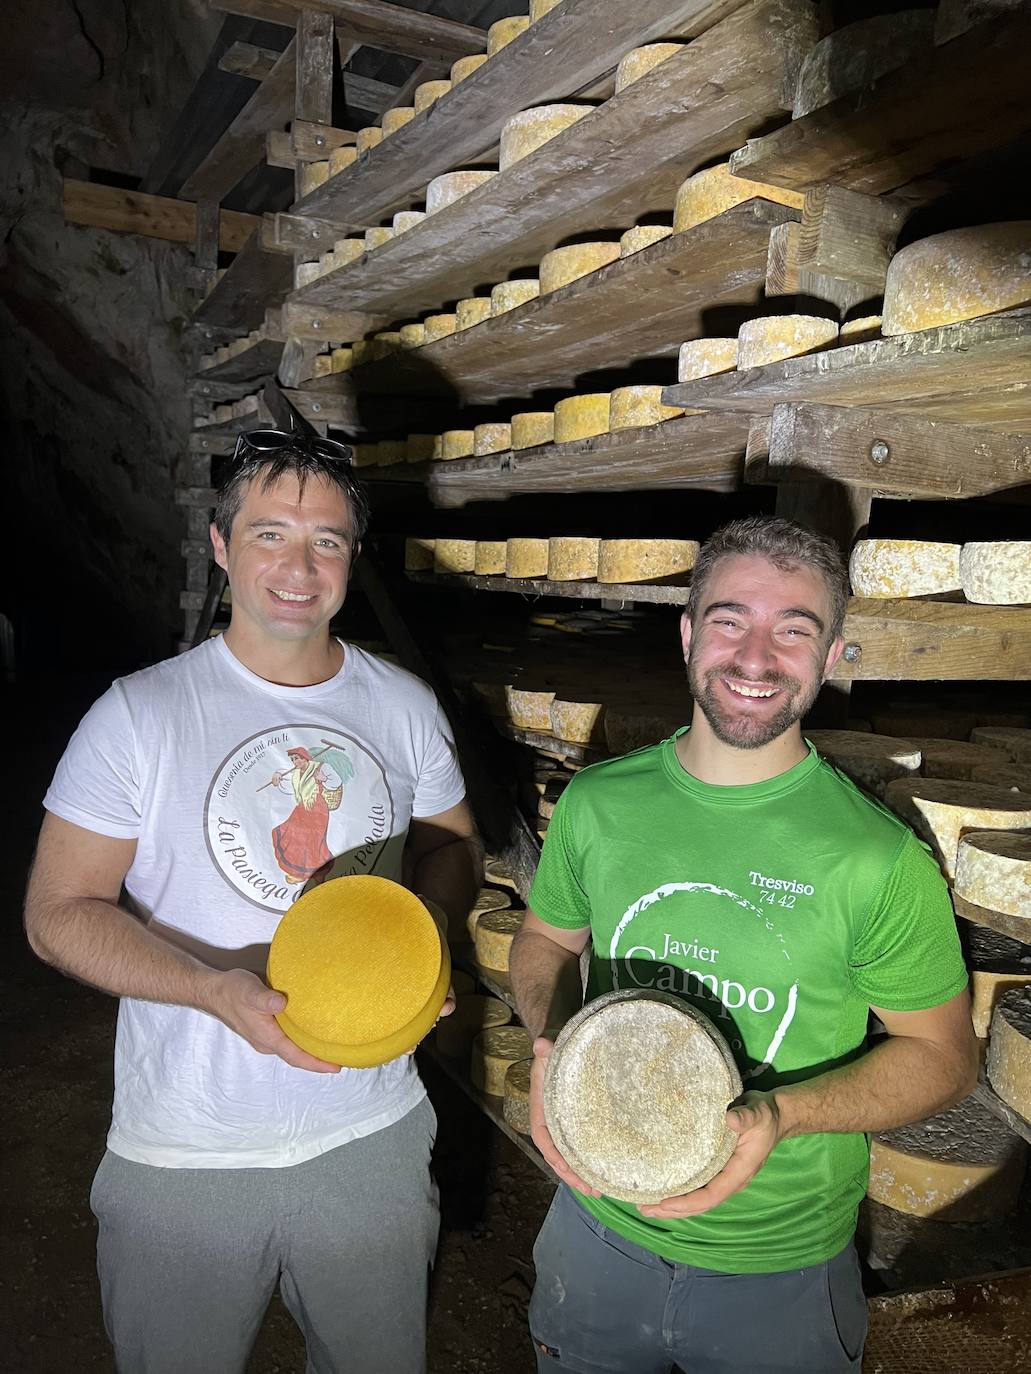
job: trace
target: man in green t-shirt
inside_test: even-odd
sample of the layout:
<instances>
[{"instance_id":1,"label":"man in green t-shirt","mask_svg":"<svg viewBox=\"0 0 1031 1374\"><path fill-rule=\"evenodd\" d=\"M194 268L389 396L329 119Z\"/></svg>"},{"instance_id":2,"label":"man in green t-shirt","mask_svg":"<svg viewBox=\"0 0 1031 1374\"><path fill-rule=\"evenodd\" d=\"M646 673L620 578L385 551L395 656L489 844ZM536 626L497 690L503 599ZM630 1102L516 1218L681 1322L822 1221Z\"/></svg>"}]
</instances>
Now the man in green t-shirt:
<instances>
[{"instance_id":1,"label":"man in green t-shirt","mask_svg":"<svg viewBox=\"0 0 1031 1374\"><path fill-rule=\"evenodd\" d=\"M530 1104L533 1138L566 1187L560 1187L535 1249L538 1277L529 1318L540 1372L664 1374L676 1363L690 1374L775 1374L860 1370L866 1315L852 1238L869 1171L868 1132L889 1129L945 1110L974 1087L977 1063L964 966L947 889L929 852L907 827L815 754L799 725L840 655L848 583L837 547L791 522L757 516L725 526L701 551L681 627L693 703L692 724L664 742L581 771L565 791L552 818L525 920L512 951L511 976L522 1019L535 1039ZM576 1176L555 1148L544 1121L540 1087L555 1035L582 1003L579 956L591 941L587 1000L613 989L654 988L684 997L707 1013L731 1043L746 1089L726 1120L739 1139L731 1160L709 1184L689 1194L640 1208L602 1196ZM888 1033L868 1048L867 1024L872 1009Z\"/></svg>"}]
</instances>

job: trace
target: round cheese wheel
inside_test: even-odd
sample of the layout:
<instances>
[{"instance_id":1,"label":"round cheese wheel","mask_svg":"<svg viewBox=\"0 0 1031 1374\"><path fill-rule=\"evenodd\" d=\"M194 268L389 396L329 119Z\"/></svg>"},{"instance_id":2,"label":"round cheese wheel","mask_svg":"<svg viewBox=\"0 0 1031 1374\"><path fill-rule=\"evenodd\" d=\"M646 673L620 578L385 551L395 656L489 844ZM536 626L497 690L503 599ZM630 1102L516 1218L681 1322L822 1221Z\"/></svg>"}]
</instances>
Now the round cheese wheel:
<instances>
[{"instance_id":1,"label":"round cheese wheel","mask_svg":"<svg viewBox=\"0 0 1031 1374\"><path fill-rule=\"evenodd\" d=\"M493 57L529 27L530 21L528 14L501 19L492 24L487 30L487 57Z\"/></svg>"},{"instance_id":2,"label":"round cheese wheel","mask_svg":"<svg viewBox=\"0 0 1031 1374\"><path fill-rule=\"evenodd\" d=\"M426 340L426 331L423 322L405 324L400 328L399 333L402 347L407 348L421 347Z\"/></svg>"},{"instance_id":3,"label":"round cheese wheel","mask_svg":"<svg viewBox=\"0 0 1031 1374\"><path fill-rule=\"evenodd\" d=\"M993 910L1028 919L1028 939L1031 940L1031 833L1010 833L1003 831L974 832L965 834L959 843L954 890L966 900L988 910Z\"/></svg>"},{"instance_id":4,"label":"round cheese wheel","mask_svg":"<svg viewBox=\"0 0 1031 1374\"><path fill-rule=\"evenodd\" d=\"M456 327L456 317L454 313L445 312L428 316L423 322L425 330L425 343L431 343L455 333Z\"/></svg>"},{"instance_id":5,"label":"round cheese wheel","mask_svg":"<svg viewBox=\"0 0 1031 1374\"><path fill-rule=\"evenodd\" d=\"M436 1028L435 1041L438 1050L449 1057L466 1059L476 1038L486 1029L509 1024L512 1019L511 1009L498 998L480 994L470 993L458 996L455 1010L448 1016L441 1018Z\"/></svg>"},{"instance_id":6,"label":"round cheese wheel","mask_svg":"<svg viewBox=\"0 0 1031 1374\"><path fill-rule=\"evenodd\" d=\"M516 1130L523 1134L530 1134L529 1103L530 1074L533 1063L532 1057L510 1063L505 1076L503 1113L505 1121Z\"/></svg>"},{"instance_id":7,"label":"round cheese wheel","mask_svg":"<svg viewBox=\"0 0 1031 1374\"><path fill-rule=\"evenodd\" d=\"M967 600L982 604L1031 604L1031 541L1002 541L998 542L979 542L964 544L960 556L959 567L962 589Z\"/></svg>"},{"instance_id":8,"label":"round cheese wheel","mask_svg":"<svg viewBox=\"0 0 1031 1374\"><path fill-rule=\"evenodd\" d=\"M268 984L288 997L287 1007L275 1017L288 1037L311 1054L337 1064L360 1068L383 1064L413 1049L434 1025L447 994L450 978L450 957L436 920L419 898L389 879L367 876L332 879L304 892L279 922L268 953Z\"/></svg>"},{"instance_id":9,"label":"round cheese wheel","mask_svg":"<svg viewBox=\"0 0 1031 1374\"><path fill-rule=\"evenodd\" d=\"M883 334L888 336L928 329L1031 304L1031 221L1017 221L957 229L916 241L899 250L888 264L884 293Z\"/></svg>"},{"instance_id":10,"label":"round cheese wheel","mask_svg":"<svg viewBox=\"0 0 1031 1374\"><path fill-rule=\"evenodd\" d=\"M329 173L331 177L336 175L354 163L357 159L359 151L356 145L345 145L332 150L329 160Z\"/></svg>"},{"instance_id":11,"label":"round cheese wheel","mask_svg":"<svg viewBox=\"0 0 1031 1374\"><path fill-rule=\"evenodd\" d=\"M950 882L954 878L961 838L969 831L988 830L1031 830L1031 796L972 782L931 779L899 779L887 784L883 792L887 805L911 824L918 834L929 843Z\"/></svg>"},{"instance_id":12,"label":"round cheese wheel","mask_svg":"<svg viewBox=\"0 0 1031 1374\"><path fill-rule=\"evenodd\" d=\"M487 54L472 54L459 59L452 65L449 73L452 86L456 85L479 69L487 60Z\"/></svg>"},{"instance_id":13,"label":"round cheese wheel","mask_svg":"<svg viewBox=\"0 0 1031 1374\"><path fill-rule=\"evenodd\" d=\"M349 347L340 347L332 350L331 354L332 372L337 373L348 371L351 369L353 361L353 350Z\"/></svg>"},{"instance_id":14,"label":"round cheese wheel","mask_svg":"<svg viewBox=\"0 0 1031 1374\"><path fill-rule=\"evenodd\" d=\"M523 449L553 442L554 436L554 414L551 410L541 412L522 412L513 415L511 419L511 446L513 450Z\"/></svg>"},{"instance_id":15,"label":"round cheese wheel","mask_svg":"<svg viewBox=\"0 0 1031 1374\"><path fill-rule=\"evenodd\" d=\"M561 700L556 696L550 707L550 720L551 730L559 739L571 743L588 744L604 740L603 720L605 707L603 703Z\"/></svg>"},{"instance_id":16,"label":"round cheese wheel","mask_svg":"<svg viewBox=\"0 0 1031 1374\"><path fill-rule=\"evenodd\" d=\"M375 126L367 126L358 131L356 137L356 148L359 155L378 146L383 136L382 128Z\"/></svg>"},{"instance_id":17,"label":"round cheese wheel","mask_svg":"<svg viewBox=\"0 0 1031 1374\"><path fill-rule=\"evenodd\" d=\"M429 462L432 458L436 436L428 434L410 434L407 438L406 458L409 463Z\"/></svg>"},{"instance_id":18,"label":"round cheese wheel","mask_svg":"<svg viewBox=\"0 0 1031 1374\"><path fill-rule=\"evenodd\" d=\"M600 539L591 537L551 537L549 541L547 576L551 581L591 581L597 576Z\"/></svg>"},{"instance_id":19,"label":"round cheese wheel","mask_svg":"<svg viewBox=\"0 0 1031 1374\"><path fill-rule=\"evenodd\" d=\"M728 162L695 173L682 184L677 193L674 210L673 228L676 233L684 232L747 200L758 197L800 210L804 202L804 194L731 175Z\"/></svg>"},{"instance_id":20,"label":"round cheese wheel","mask_svg":"<svg viewBox=\"0 0 1031 1374\"><path fill-rule=\"evenodd\" d=\"M816 43L799 67L792 117L797 119L849 92L871 84L879 77L913 59L932 45L934 22L933 10L913 10L873 16L836 29Z\"/></svg>"},{"instance_id":21,"label":"round cheese wheel","mask_svg":"<svg viewBox=\"0 0 1031 1374\"><path fill-rule=\"evenodd\" d=\"M611 393L609 413L609 430L614 431L651 425L682 416L684 412L682 408L664 404L661 398L665 387L652 385L632 385L618 388Z\"/></svg>"},{"instance_id":22,"label":"round cheese wheel","mask_svg":"<svg viewBox=\"0 0 1031 1374\"><path fill-rule=\"evenodd\" d=\"M477 963L484 968L507 973L512 943L522 924L524 914L520 911L498 909L481 913L476 925L475 946Z\"/></svg>"},{"instance_id":23,"label":"round cheese wheel","mask_svg":"<svg viewBox=\"0 0 1031 1374\"><path fill-rule=\"evenodd\" d=\"M434 552L435 540L416 537L410 537L405 539L405 571L420 571L433 569L434 564Z\"/></svg>"},{"instance_id":24,"label":"round cheese wheel","mask_svg":"<svg viewBox=\"0 0 1031 1374\"><path fill-rule=\"evenodd\" d=\"M508 539L507 545L506 576L510 578L543 578L547 576L548 558L548 540L543 538L529 538L520 537Z\"/></svg>"},{"instance_id":25,"label":"round cheese wheel","mask_svg":"<svg viewBox=\"0 0 1031 1374\"><path fill-rule=\"evenodd\" d=\"M513 725L521 729L550 732L551 727L550 708L555 696L554 691L544 690L535 690L506 685L505 690L506 714Z\"/></svg>"},{"instance_id":26,"label":"round cheese wheel","mask_svg":"<svg viewBox=\"0 0 1031 1374\"><path fill-rule=\"evenodd\" d=\"M505 1080L508 1070L512 1063L532 1056L532 1041L527 1031L521 1026L503 1025L486 1029L477 1036L473 1042L470 1067L472 1083L478 1090L492 1096L503 1097Z\"/></svg>"},{"instance_id":27,"label":"round cheese wheel","mask_svg":"<svg viewBox=\"0 0 1031 1374\"><path fill-rule=\"evenodd\" d=\"M529 17L532 24L541 18L561 2L558 0L530 0L529 7Z\"/></svg>"},{"instance_id":28,"label":"round cheese wheel","mask_svg":"<svg viewBox=\"0 0 1031 1374\"><path fill-rule=\"evenodd\" d=\"M842 324L839 331L839 341L843 344L856 344L880 337L882 330L882 318L879 314L854 318Z\"/></svg>"},{"instance_id":29,"label":"round cheese wheel","mask_svg":"<svg viewBox=\"0 0 1031 1374\"><path fill-rule=\"evenodd\" d=\"M992 752L988 746L955 740L918 738L912 741L920 751L922 756L921 770L924 777L976 781L974 775L976 768L992 764Z\"/></svg>"},{"instance_id":30,"label":"round cheese wheel","mask_svg":"<svg viewBox=\"0 0 1031 1374\"><path fill-rule=\"evenodd\" d=\"M687 45L683 42L657 42L633 49L626 53L617 65L615 79L615 92L618 93L641 78L657 66L680 51Z\"/></svg>"},{"instance_id":31,"label":"round cheese wheel","mask_svg":"<svg viewBox=\"0 0 1031 1374\"><path fill-rule=\"evenodd\" d=\"M969 778L973 781L1017 790L1022 792L1031 793L1031 769L1026 765L1003 763L976 764L971 770Z\"/></svg>"},{"instance_id":32,"label":"round cheese wheel","mask_svg":"<svg viewBox=\"0 0 1031 1374\"><path fill-rule=\"evenodd\" d=\"M502 858L489 857L485 860L484 869L484 876L490 883L509 888L515 891L517 886L513 875L508 865Z\"/></svg>"},{"instance_id":33,"label":"round cheese wheel","mask_svg":"<svg viewBox=\"0 0 1031 1374\"><path fill-rule=\"evenodd\" d=\"M490 296L467 298L458 301L455 311L456 321L456 329L460 331L472 327L490 317L492 304Z\"/></svg>"},{"instance_id":34,"label":"round cheese wheel","mask_svg":"<svg viewBox=\"0 0 1031 1374\"><path fill-rule=\"evenodd\" d=\"M431 180L427 186L425 201L427 215L433 214L454 203L473 190L489 181L497 174L494 170L463 170L446 173Z\"/></svg>"},{"instance_id":35,"label":"round cheese wheel","mask_svg":"<svg viewBox=\"0 0 1031 1374\"><path fill-rule=\"evenodd\" d=\"M590 1002L568 1022L558 1037L544 1076L544 1109L547 1126L561 1155L584 1180L612 1198L635 1203L651 1203L690 1192L708 1182L728 1162L737 1138L726 1124L725 1110L741 1091L741 1080L727 1043L711 1021L684 1001L650 990L608 993Z\"/></svg>"},{"instance_id":36,"label":"round cheese wheel","mask_svg":"<svg viewBox=\"0 0 1031 1374\"><path fill-rule=\"evenodd\" d=\"M673 230L671 225L651 224L635 226L625 232L620 239L620 257L630 256L672 235Z\"/></svg>"},{"instance_id":37,"label":"round cheese wheel","mask_svg":"<svg viewBox=\"0 0 1031 1374\"><path fill-rule=\"evenodd\" d=\"M424 211L408 210L398 211L393 217L392 224L396 235L407 231L413 228L425 219L426 215Z\"/></svg>"},{"instance_id":38,"label":"round cheese wheel","mask_svg":"<svg viewBox=\"0 0 1031 1374\"><path fill-rule=\"evenodd\" d=\"M623 583L674 582L683 578L693 567L700 549L699 541L660 539L618 539L602 541L599 550L598 581L604 583Z\"/></svg>"},{"instance_id":39,"label":"round cheese wheel","mask_svg":"<svg viewBox=\"0 0 1031 1374\"><path fill-rule=\"evenodd\" d=\"M495 453L507 451L511 448L511 427L508 423L488 422L476 426L474 433L474 455L479 456L484 456Z\"/></svg>"},{"instance_id":40,"label":"round cheese wheel","mask_svg":"<svg viewBox=\"0 0 1031 1374\"><path fill-rule=\"evenodd\" d=\"M377 464L381 466L392 466L407 461L407 444L405 440L380 440L377 445Z\"/></svg>"},{"instance_id":41,"label":"round cheese wheel","mask_svg":"<svg viewBox=\"0 0 1031 1374\"><path fill-rule=\"evenodd\" d=\"M975 1035L979 1040L988 1037L994 1012L1001 998L1011 989L1031 986L1031 966L1020 971L1006 972L972 969L970 975L971 1015Z\"/></svg>"},{"instance_id":42,"label":"round cheese wheel","mask_svg":"<svg viewBox=\"0 0 1031 1374\"><path fill-rule=\"evenodd\" d=\"M303 165L300 170L300 193L302 197L308 195L328 180L330 175L330 165L328 159Z\"/></svg>"},{"instance_id":43,"label":"round cheese wheel","mask_svg":"<svg viewBox=\"0 0 1031 1374\"><path fill-rule=\"evenodd\" d=\"M838 327L835 322L818 317L802 315L782 315L748 321L739 328L737 367L742 370L805 354L824 347L837 339Z\"/></svg>"},{"instance_id":44,"label":"round cheese wheel","mask_svg":"<svg viewBox=\"0 0 1031 1374\"><path fill-rule=\"evenodd\" d=\"M504 575L506 567L507 553L507 544L505 540L495 541L478 541L476 543L474 571L477 575Z\"/></svg>"},{"instance_id":45,"label":"round cheese wheel","mask_svg":"<svg viewBox=\"0 0 1031 1374\"><path fill-rule=\"evenodd\" d=\"M500 136L499 167L503 171L531 153L591 112L593 106L586 104L561 103L535 107L519 112L506 121Z\"/></svg>"},{"instance_id":46,"label":"round cheese wheel","mask_svg":"<svg viewBox=\"0 0 1031 1374\"><path fill-rule=\"evenodd\" d=\"M540 292L539 280L535 278L523 278L505 281L494 286L491 291L491 316L497 316L507 312L539 296Z\"/></svg>"},{"instance_id":47,"label":"round cheese wheel","mask_svg":"<svg viewBox=\"0 0 1031 1374\"><path fill-rule=\"evenodd\" d=\"M1012 763L1025 763L1031 766L1031 729L1015 726L989 725L977 725L971 732L971 742L996 750Z\"/></svg>"},{"instance_id":48,"label":"round cheese wheel","mask_svg":"<svg viewBox=\"0 0 1031 1374\"><path fill-rule=\"evenodd\" d=\"M855 596L871 598L903 598L935 594L959 589L960 583L960 545L916 540L869 539L858 541L853 548L849 562L850 580Z\"/></svg>"},{"instance_id":49,"label":"round cheese wheel","mask_svg":"<svg viewBox=\"0 0 1031 1374\"><path fill-rule=\"evenodd\" d=\"M548 294L577 279L595 272L620 256L619 244L611 242L592 242L569 245L557 248L546 254L539 264L540 295Z\"/></svg>"},{"instance_id":50,"label":"round cheese wheel","mask_svg":"<svg viewBox=\"0 0 1031 1374\"><path fill-rule=\"evenodd\" d=\"M432 80L421 84L416 89L414 95L414 109L416 114L421 113L428 109L442 96L450 91L452 84L450 80Z\"/></svg>"},{"instance_id":51,"label":"round cheese wheel","mask_svg":"<svg viewBox=\"0 0 1031 1374\"><path fill-rule=\"evenodd\" d=\"M986 1069L989 1082L998 1096L1026 1120L1031 1120L1031 988L1024 987L1008 991L1001 999L995 1011L991 1025Z\"/></svg>"},{"instance_id":52,"label":"round cheese wheel","mask_svg":"<svg viewBox=\"0 0 1031 1374\"><path fill-rule=\"evenodd\" d=\"M806 735L819 753L859 785L878 793L888 781L918 773L922 762L921 750L915 743L902 739L870 733L841 730L811 730Z\"/></svg>"},{"instance_id":53,"label":"round cheese wheel","mask_svg":"<svg viewBox=\"0 0 1031 1374\"><path fill-rule=\"evenodd\" d=\"M414 117L417 107L409 106L399 106L384 112L381 119L381 126L384 137L388 137L410 122ZM415 97L418 99L418 90Z\"/></svg>"},{"instance_id":54,"label":"round cheese wheel","mask_svg":"<svg viewBox=\"0 0 1031 1374\"><path fill-rule=\"evenodd\" d=\"M463 574L472 573L474 569L476 541L467 539L437 538L434 543L434 567L437 572L453 574Z\"/></svg>"},{"instance_id":55,"label":"round cheese wheel","mask_svg":"<svg viewBox=\"0 0 1031 1374\"><path fill-rule=\"evenodd\" d=\"M474 445L474 430L450 430L443 433L441 437L441 459L447 461L472 456Z\"/></svg>"},{"instance_id":56,"label":"round cheese wheel","mask_svg":"<svg viewBox=\"0 0 1031 1374\"><path fill-rule=\"evenodd\" d=\"M333 248L335 262L337 267L343 266L361 257L365 251L364 238L349 238L336 241Z\"/></svg>"},{"instance_id":57,"label":"round cheese wheel","mask_svg":"<svg viewBox=\"0 0 1031 1374\"><path fill-rule=\"evenodd\" d=\"M319 261L298 263L295 268L294 277L295 289L305 286L318 278L322 273L322 267ZM217 411L221 407L215 407Z\"/></svg>"},{"instance_id":58,"label":"round cheese wheel","mask_svg":"<svg viewBox=\"0 0 1031 1374\"><path fill-rule=\"evenodd\" d=\"M382 226L378 226L367 229L364 238L366 252L379 247L394 237L394 231L392 227Z\"/></svg>"},{"instance_id":59,"label":"round cheese wheel","mask_svg":"<svg viewBox=\"0 0 1031 1374\"><path fill-rule=\"evenodd\" d=\"M609 427L610 393L594 393L568 397L557 403L554 409L554 439L556 443L576 441L606 433Z\"/></svg>"},{"instance_id":60,"label":"round cheese wheel","mask_svg":"<svg viewBox=\"0 0 1031 1374\"><path fill-rule=\"evenodd\" d=\"M678 381L682 383L715 375L732 370L737 366L738 342L736 338L704 338L685 342L680 346L678 361Z\"/></svg>"}]
</instances>

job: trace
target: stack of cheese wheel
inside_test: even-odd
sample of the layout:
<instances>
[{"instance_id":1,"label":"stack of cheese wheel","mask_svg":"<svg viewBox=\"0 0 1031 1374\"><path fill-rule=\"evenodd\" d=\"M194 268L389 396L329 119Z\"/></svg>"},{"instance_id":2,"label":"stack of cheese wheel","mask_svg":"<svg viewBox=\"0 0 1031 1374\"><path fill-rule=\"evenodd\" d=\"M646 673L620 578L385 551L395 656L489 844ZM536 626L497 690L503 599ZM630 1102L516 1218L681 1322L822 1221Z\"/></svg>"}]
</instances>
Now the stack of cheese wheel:
<instances>
[{"instance_id":1,"label":"stack of cheese wheel","mask_svg":"<svg viewBox=\"0 0 1031 1374\"><path fill-rule=\"evenodd\" d=\"M910 61L933 44L934 11L913 9L863 19L835 30L820 40L808 53L799 68L792 117L797 119L869 83Z\"/></svg>"},{"instance_id":2,"label":"stack of cheese wheel","mask_svg":"<svg viewBox=\"0 0 1031 1374\"><path fill-rule=\"evenodd\" d=\"M499 167L503 171L531 153L591 112L592 105L567 103L546 105L525 110L513 116L505 123L500 136Z\"/></svg>"},{"instance_id":3,"label":"stack of cheese wheel","mask_svg":"<svg viewBox=\"0 0 1031 1374\"><path fill-rule=\"evenodd\" d=\"M970 974L970 985L972 1020L975 1035L983 1042L987 1041L994 1012L1003 995L1013 988L1031 984L1031 945L1025 942L1031 935L1031 922L1027 922L1028 929L1021 931L1025 940L1020 940L968 919L963 919L959 924Z\"/></svg>"},{"instance_id":4,"label":"stack of cheese wheel","mask_svg":"<svg viewBox=\"0 0 1031 1374\"><path fill-rule=\"evenodd\" d=\"M492 1096L503 1097L507 1071L513 1063L530 1058L532 1054L532 1041L527 1031L521 1026L503 1025L485 1029L475 1039L472 1046L470 1070L473 1085L481 1091Z\"/></svg>"},{"instance_id":5,"label":"stack of cheese wheel","mask_svg":"<svg viewBox=\"0 0 1031 1374\"><path fill-rule=\"evenodd\" d=\"M859 785L879 795L889 781L919 773L922 761L921 749L914 743L903 739L863 732L840 730L812 730L806 734L819 753Z\"/></svg>"},{"instance_id":6,"label":"stack of cheese wheel","mask_svg":"<svg viewBox=\"0 0 1031 1374\"><path fill-rule=\"evenodd\" d=\"M988 830L1031 830L1031 797L1002 788L970 782L934 779L900 779L886 784L883 794L888 806L913 826L917 833L929 843L949 880L954 880L961 838L969 831Z\"/></svg>"},{"instance_id":7,"label":"stack of cheese wheel","mask_svg":"<svg viewBox=\"0 0 1031 1374\"><path fill-rule=\"evenodd\" d=\"M504 1084L504 1099L503 1114L507 1123L522 1134L530 1134L529 1104L530 1073L533 1062L532 1057L511 1062L506 1073Z\"/></svg>"},{"instance_id":8,"label":"stack of cheese wheel","mask_svg":"<svg viewBox=\"0 0 1031 1374\"><path fill-rule=\"evenodd\" d=\"M501 909L481 913L476 925L475 937L476 962L485 969L507 974L512 943L522 924L523 912L519 910Z\"/></svg>"},{"instance_id":9,"label":"stack of cheese wheel","mask_svg":"<svg viewBox=\"0 0 1031 1374\"><path fill-rule=\"evenodd\" d=\"M888 265L885 285L882 328L885 337L929 329L1031 304L1031 221L1016 221L956 229L917 241L899 250Z\"/></svg>"},{"instance_id":10,"label":"stack of cheese wheel","mask_svg":"<svg viewBox=\"0 0 1031 1374\"><path fill-rule=\"evenodd\" d=\"M605 584L674 583L681 582L694 566L700 547L698 541L677 539L615 539L601 541L599 549L598 581Z\"/></svg>"},{"instance_id":11,"label":"stack of cheese wheel","mask_svg":"<svg viewBox=\"0 0 1031 1374\"><path fill-rule=\"evenodd\" d=\"M1031 988L1012 989L1004 995L996 1008L991 1025L987 1065L988 1079L996 1094L1025 1120L1031 1121Z\"/></svg>"},{"instance_id":12,"label":"stack of cheese wheel","mask_svg":"<svg viewBox=\"0 0 1031 1374\"><path fill-rule=\"evenodd\" d=\"M804 200L804 194L734 176L730 173L729 164L725 163L696 173L681 185L676 195L673 226L675 233L684 232L721 214L729 209L750 199L758 197L801 210Z\"/></svg>"},{"instance_id":13,"label":"stack of cheese wheel","mask_svg":"<svg viewBox=\"0 0 1031 1374\"><path fill-rule=\"evenodd\" d=\"M509 1024L512 1019L511 1009L499 998L473 993L458 997L455 1009L450 1015L441 1019L436 1027L435 1042L440 1052L450 1057L466 1059L476 1038L486 1029Z\"/></svg>"},{"instance_id":14,"label":"stack of cheese wheel","mask_svg":"<svg viewBox=\"0 0 1031 1374\"><path fill-rule=\"evenodd\" d=\"M871 598L908 598L949 592L960 589L960 545L916 540L868 539L858 541L853 548L849 563L849 577L855 596Z\"/></svg>"},{"instance_id":15,"label":"stack of cheese wheel","mask_svg":"<svg viewBox=\"0 0 1031 1374\"><path fill-rule=\"evenodd\" d=\"M710 1180L731 1157L737 1138L726 1125L725 1110L741 1091L741 1079L728 1046L711 1022L687 1003L667 994L646 990L609 993L587 1004L561 1031L545 1071L544 1108L548 1129L560 1153L581 1178L610 1197L634 1203L652 1203L692 1191Z\"/></svg>"},{"instance_id":16,"label":"stack of cheese wheel","mask_svg":"<svg viewBox=\"0 0 1031 1374\"><path fill-rule=\"evenodd\" d=\"M968 601L983 604L1031 604L1031 541L969 542L963 546L959 561L959 572L962 589Z\"/></svg>"},{"instance_id":17,"label":"stack of cheese wheel","mask_svg":"<svg viewBox=\"0 0 1031 1374\"><path fill-rule=\"evenodd\" d=\"M1000 1128L998 1120L971 1096L951 1109L925 1121L873 1135L868 1196L883 1205L906 1214L953 1222L981 1222L1008 1213L1018 1200L1026 1164L1027 1146L1020 1137Z\"/></svg>"},{"instance_id":18,"label":"stack of cheese wheel","mask_svg":"<svg viewBox=\"0 0 1031 1374\"><path fill-rule=\"evenodd\" d=\"M480 917L487 912L507 909L511 907L511 899L507 892L491 887L484 887L479 892L466 918L466 934L470 942L475 942L475 933Z\"/></svg>"}]
</instances>

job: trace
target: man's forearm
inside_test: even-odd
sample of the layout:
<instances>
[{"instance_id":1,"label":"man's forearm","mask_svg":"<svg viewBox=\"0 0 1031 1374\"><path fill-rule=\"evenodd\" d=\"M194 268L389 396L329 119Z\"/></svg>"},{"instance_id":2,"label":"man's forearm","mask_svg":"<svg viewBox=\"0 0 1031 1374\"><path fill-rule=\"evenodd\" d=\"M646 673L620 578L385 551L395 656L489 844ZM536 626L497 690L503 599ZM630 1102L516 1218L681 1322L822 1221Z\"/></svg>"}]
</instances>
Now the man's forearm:
<instances>
[{"instance_id":1,"label":"man's forearm","mask_svg":"<svg viewBox=\"0 0 1031 1374\"><path fill-rule=\"evenodd\" d=\"M583 998L579 957L536 932L523 930L515 937L510 956L509 973L520 1019L532 1038L545 1034L550 1038L581 1008Z\"/></svg>"},{"instance_id":2,"label":"man's forearm","mask_svg":"<svg viewBox=\"0 0 1031 1374\"><path fill-rule=\"evenodd\" d=\"M417 859L412 872L412 890L438 904L448 915L452 922L463 922L475 901L482 882L483 862L483 847L477 837L457 837Z\"/></svg>"}]
</instances>

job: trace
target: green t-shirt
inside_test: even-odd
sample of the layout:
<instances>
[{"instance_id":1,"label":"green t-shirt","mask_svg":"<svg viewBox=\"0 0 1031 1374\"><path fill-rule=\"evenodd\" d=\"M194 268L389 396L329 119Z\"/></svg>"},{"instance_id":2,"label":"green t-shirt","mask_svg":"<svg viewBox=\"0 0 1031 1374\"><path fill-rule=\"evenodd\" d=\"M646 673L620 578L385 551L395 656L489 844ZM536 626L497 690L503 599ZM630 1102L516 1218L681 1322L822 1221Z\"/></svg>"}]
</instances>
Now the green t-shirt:
<instances>
[{"instance_id":1,"label":"green t-shirt","mask_svg":"<svg viewBox=\"0 0 1031 1374\"><path fill-rule=\"evenodd\" d=\"M616 988L652 987L683 996L711 1017L731 1044L747 1089L769 1090L845 1063L865 1048L869 1006L906 1012L936 1006L961 991L968 981L947 889L931 854L911 830L811 750L807 758L783 774L759 784L716 787L686 774L676 755L674 738L582 771L569 784L553 814L529 903L541 920L569 930L591 926L593 946L586 999ZM870 1170L868 1138L861 1134L819 1133L782 1140L748 1187L700 1217L664 1221L643 1217L635 1207L606 1197L579 1199L605 1225L667 1259L725 1272L771 1272L820 1263L844 1248L851 1236Z\"/></svg>"}]
</instances>

